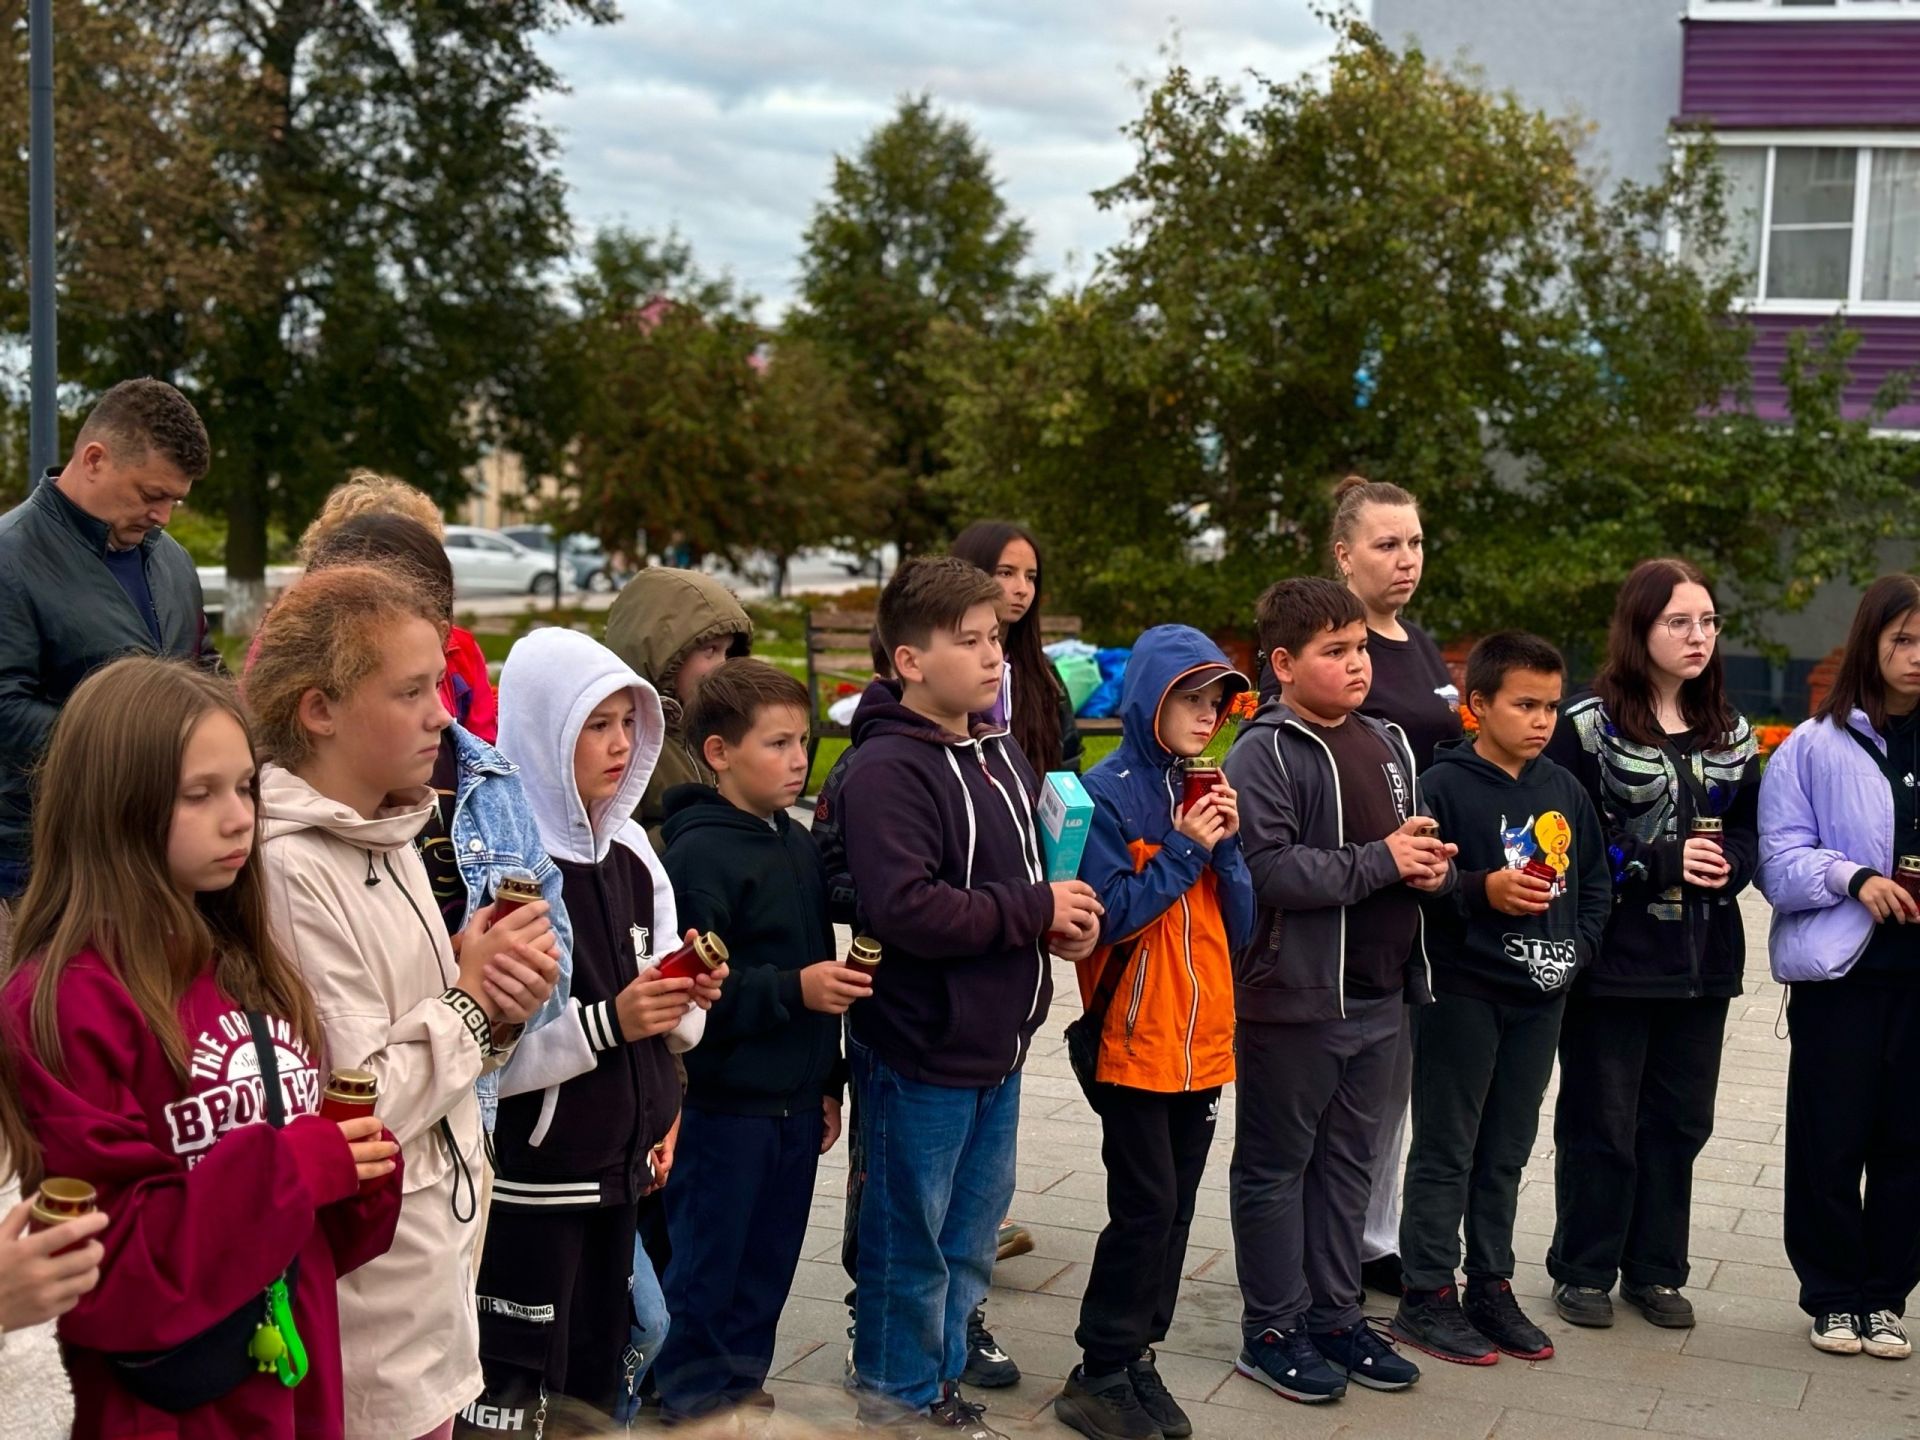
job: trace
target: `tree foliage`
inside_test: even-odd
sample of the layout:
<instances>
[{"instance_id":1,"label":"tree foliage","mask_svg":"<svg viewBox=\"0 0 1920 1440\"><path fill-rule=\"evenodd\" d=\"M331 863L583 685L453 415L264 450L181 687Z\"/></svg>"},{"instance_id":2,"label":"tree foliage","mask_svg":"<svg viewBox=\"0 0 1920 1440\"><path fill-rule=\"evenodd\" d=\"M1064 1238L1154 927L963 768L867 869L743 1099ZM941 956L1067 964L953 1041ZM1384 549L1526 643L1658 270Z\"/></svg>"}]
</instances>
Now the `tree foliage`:
<instances>
[{"instance_id":1,"label":"tree foliage","mask_svg":"<svg viewBox=\"0 0 1920 1440\"><path fill-rule=\"evenodd\" d=\"M1746 402L1748 331L1733 320L1734 277L1700 274L1670 252L1675 227L1711 240L1724 232L1720 180L1708 145L1693 147L1662 182L1601 193L1579 162L1580 131L1433 65L1416 48L1397 53L1349 18L1327 74L1281 83L1250 76L1244 93L1174 65L1128 130L1137 151L1133 172L1095 198L1132 221L1083 290L1054 297L1037 319L994 341L950 332L938 368L950 387L951 488L1034 520L1056 543L1055 583L1117 633L1168 618L1244 625L1257 589L1281 575L1326 570L1331 483L1351 469L1401 484L1421 498L1431 553L1421 616L1448 634L1518 623L1571 643L1601 629L1625 570L1651 553L1688 552L1734 583L1753 617L1768 605L1803 603L1818 580L1870 562L1872 537L1913 518L1908 452L1839 417L1839 375L1846 351L1799 351L1790 431L1756 420ZM1225 559L1196 567L1190 546L1203 527L1224 530Z\"/></svg>"},{"instance_id":2,"label":"tree foliage","mask_svg":"<svg viewBox=\"0 0 1920 1440\"><path fill-rule=\"evenodd\" d=\"M390 470L449 500L490 431L519 408L538 329L550 316L546 277L571 244L553 136L531 116L533 102L560 84L534 42L565 23L613 19L609 0L122 0L60 7L61 169L62 377L95 389L129 373L164 374L198 401L216 448L215 468L199 495L227 510L230 587L261 576L270 515L296 523L353 464ZM5 214L9 260L24 248L24 206Z\"/></svg>"},{"instance_id":3,"label":"tree foliage","mask_svg":"<svg viewBox=\"0 0 1920 1440\"><path fill-rule=\"evenodd\" d=\"M803 241L801 307L789 324L793 333L814 342L848 373L856 398L881 436L894 479L879 508L875 538L892 538L907 552L944 537L951 527L952 495L936 483L947 465L942 440L946 409L944 388L931 372L931 337L942 324L990 335L1029 311L1042 293L1042 279L1026 270L1031 236L1000 195L987 152L967 125L940 113L929 96L903 98L893 118L870 135L855 156L836 158L828 197L818 205Z\"/></svg>"},{"instance_id":4,"label":"tree foliage","mask_svg":"<svg viewBox=\"0 0 1920 1440\"><path fill-rule=\"evenodd\" d=\"M623 551L643 529L652 548L674 543L742 565L767 556L778 573L793 553L856 530L871 516L885 482L877 436L852 398L845 378L808 339L771 336L752 319L752 303L727 281L702 275L684 242L610 231L595 238L591 266L576 288L578 318L554 337L561 353L546 369L569 392L563 432L573 437L564 465L570 480L561 520Z\"/></svg>"}]
</instances>

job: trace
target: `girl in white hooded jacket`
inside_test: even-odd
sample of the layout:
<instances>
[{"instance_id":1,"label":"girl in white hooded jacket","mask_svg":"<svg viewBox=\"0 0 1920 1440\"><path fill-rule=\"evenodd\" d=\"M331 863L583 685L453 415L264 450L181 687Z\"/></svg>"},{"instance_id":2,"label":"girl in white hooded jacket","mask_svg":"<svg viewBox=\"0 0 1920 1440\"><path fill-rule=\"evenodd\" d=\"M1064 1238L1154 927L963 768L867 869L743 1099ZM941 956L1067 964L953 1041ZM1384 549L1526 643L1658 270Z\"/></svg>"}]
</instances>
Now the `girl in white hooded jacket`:
<instances>
[{"instance_id":1,"label":"girl in white hooded jacket","mask_svg":"<svg viewBox=\"0 0 1920 1440\"><path fill-rule=\"evenodd\" d=\"M390 1252L340 1281L339 1297L348 1440L402 1440L450 1435L454 1416L482 1387L471 1279L477 1236L482 1139L474 1082L507 1062L524 1024L543 1004L559 973L545 903L532 903L495 922L491 908L473 917L456 957L413 842L435 803L428 781L449 716L439 699L446 617L427 591L399 571L341 566L297 580L267 616L245 693L270 756L261 779L262 852L276 935L313 992L326 1040L328 1068L370 1069L378 1079L378 1111L402 1147L402 1213Z\"/></svg>"}]
</instances>

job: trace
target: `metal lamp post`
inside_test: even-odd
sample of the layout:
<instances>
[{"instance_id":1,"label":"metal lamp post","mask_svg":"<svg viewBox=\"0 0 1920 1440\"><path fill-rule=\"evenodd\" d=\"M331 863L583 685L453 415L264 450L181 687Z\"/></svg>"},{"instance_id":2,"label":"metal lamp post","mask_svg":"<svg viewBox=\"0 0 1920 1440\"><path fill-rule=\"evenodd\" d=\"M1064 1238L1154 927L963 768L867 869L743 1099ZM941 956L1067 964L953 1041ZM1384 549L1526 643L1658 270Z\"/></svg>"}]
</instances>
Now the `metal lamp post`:
<instances>
[{"instance_id":1,"label":"metal lamp post","mask_svg":"<svg viewBox=\"0 0 1920 1440\"><path fill-rule=\"evenodd\" d=\"M52 0L30 0L30 289L31 375L29 444L30 484L58 461L56 302L54 256L53 39Z\"/></svg>"}]
</instances>

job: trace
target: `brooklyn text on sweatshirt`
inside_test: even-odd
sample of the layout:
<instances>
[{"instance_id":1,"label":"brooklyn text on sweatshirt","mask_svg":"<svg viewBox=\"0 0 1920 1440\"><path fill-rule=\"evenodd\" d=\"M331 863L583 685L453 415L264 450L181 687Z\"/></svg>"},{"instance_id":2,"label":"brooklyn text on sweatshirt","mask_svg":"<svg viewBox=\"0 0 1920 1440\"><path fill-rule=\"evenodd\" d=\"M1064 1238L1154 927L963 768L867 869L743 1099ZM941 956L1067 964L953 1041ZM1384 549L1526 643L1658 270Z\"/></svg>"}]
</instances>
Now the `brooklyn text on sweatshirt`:
<instances>
[{"instance_id":1,"label":"brooklyn text on sweatshirt","mask_svg":"<svg viewBox=\"0 0 1920 1440\"><path fill-rule=\"evenodd\" d=\"M361 1193L351 1155L336 1123L318 1117L319 1061L284 1021L268 1017L287 1125L270 1126L258 1057L245 1013L204 972L191 983L176 1012L190 1048L184 1088L142 1013L107 960L86 951L65 967L57 996L63 1067L56 1075L26 1043L37 963L14 974L0 1000L6 1040L18 1057L20 1100L51 1172L93 1183L110 1222L100 1238L106 1250L99 1286L59 1322L78 1401L77 1435L233 1437L339 1435L343 1427L343 1377L336 1281L389 1249L401 1207L401 1174ZM312 1366L302 1385L289 1390L273 1375L252 1376L221 1400L175 1416L140 1403L113 1378L105 1354L176 1347L242 1308L297 1259L293 1312Z\"/></svg>"},{"instance_id":2,"label":"brooklyn text on sweatshirt","mask_svg":"<svg viewBox=\"0 0 1920 1440\"><path fill-rule=\"evenodd\" d=\"M702 1044L687 1056L688 1101L704 1110L740 1115L777 1116L819 1109L822 1095L840 1095L845 1081L840 1056L841 1018L804 1008L800 970L836 956L823 863L805 832L782 810L768 822L735 806L716 790L686 784L667 793L665 862L685 924L720 934L729 948L729 975L720 999L708 1014Z\"/></svg>"},{"instance_id":3,"label":"brooklyn text on sweatshirt","mask_svg":"<svg viewBox=\"0 0 1920 1440\"><path fill-rule=\"evenodd\" d=\"M1160 740L1156 721L1169 694L1226 673L1245 685L1214 642L1191 627L1168 625L1147 630L1136 642L1122 687L1122 743L1084 777L1096 807L1080 874L1097 890L1104 908L1101 948L1077 967L1083 1003L1089 1003L1115 947L1129 947L1116 996L1104 1022L1096 1075L1100 1081L1160 1092L1203 1090L1232 1080L1234 1016L1231 955L1251 937L1255 911L1252 884L1237 836L1224 838L1208 851L1177 831L1182 779L1177 758Z\"/></svg>"},{"instance_id":4,"label":"brooklyn text on sweatshirt","mask_svg":"<svg viewBox=\"0 0 1920 1440\"><path fill-rule=\"evenodd\" d=\"M500 747L518 766L544 845L560 871L574 938L574 989L568 1014L545 1031L528 1037L503 1075L501 1118L496 1130L496 1203L572 1207L636 1203L646 1184L646 1153L667 1134L679 1109L680 1085L670 1052L692 1048L703 1031L706 1013L694 1007L670 1035L629 1043L622 1035L614 1001L642 970L679 943L680 927L672 882L633 816L666 739L661 707L655 691L611 651L578 632L554 628L537 631L516 644L501 675ZM634 706L633 746L612 796L589 806L576 785L573 759L587 720L604 701L624 694Z\"/></svg>"},{"instance_id":5,"label":"brooklyn text on sweatshirt","mask_svg":"<svg viewBox=\"0 0 1920 1440\"><path fill-rule=\"evenodd\" d=\"M1478 754L1469 738L1441 745L1422 783L1423 796L1445 839L1458 846L1459 886L1452 895L1428 903L1428 945L1436 992L1507 1002L1546 998L1568 988L1579 966L1592 962L1612 908L1612 888L1604 834L1586 792L1569 772L1544 757L1527 761L1517 778ZM1494 909L1487 900L1487 881L1494 872L1525 869L1530 862L1553 872L1547 913L1517 917Z\"/></svg>"},{"instance_id":6,"label":"brooklyn text on sweatshirt","mask_svg":"<svg viewBox=\"0 0 1920 1440\"><path fill-rule=\"evenodd\" d=\"M888 959L874 994L849 1010L849 1033L909 1080L958 1087L995 1085L1020 1068L1051 1000L1050 963L1044 937L1054 909L1030 804L1038 780L1006 730L975 723L969 736L948 733L901 703L898 682L875 681L864 696L853 725L854 752L842 797L843 834L863 925L884 947Z\"/></svg>"},{"instance_id":7,"label":"brooklyn text on sweatshirt","mask_svg":"<svg viewBox=\"0 0 1920 1440\"><path fill-rule=\"evenodd\" d=\"M1583 991L1627 998L1727 997L1740 993L1745 960L1744 928L1736 898L1752 880L1758 863L1758 749L1750 724L1740 717L1730 736L1673 735L1662 745L1642 745L1621 733L1597 695L1578 694L1565 705L1545 755L1573 773L1591 798L1607 836L1615 896L1614 912L1594 962L1579 982ZM1684 884L1682 860L1685 842L1696 815L1713 815L1724 822L1719 842L1732 871L1726 886L1711 892Z\"/></svg>"}]
</instances>

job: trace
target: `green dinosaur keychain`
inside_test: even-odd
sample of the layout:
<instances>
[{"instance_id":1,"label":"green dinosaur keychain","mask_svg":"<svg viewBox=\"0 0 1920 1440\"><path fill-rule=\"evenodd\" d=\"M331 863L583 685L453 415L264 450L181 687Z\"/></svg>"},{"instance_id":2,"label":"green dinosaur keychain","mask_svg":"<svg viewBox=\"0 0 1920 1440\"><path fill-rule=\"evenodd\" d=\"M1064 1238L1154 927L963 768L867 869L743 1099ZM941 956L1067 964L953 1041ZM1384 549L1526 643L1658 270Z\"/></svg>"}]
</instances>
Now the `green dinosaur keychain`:
<instances>
[{"instance_id":1,"label":"green dinosaur keychain","mask_svg":"<svg viewBox=\"0 0 1920 1440\"><path fill-rule=\"evenodd\" d=\"M266 1292L266 1319L256 1330L247 1351L261 1373L277 1371L282 1385L289 1388L299 1385L309 1370L308 1358L292 1314L289 1294L284 1274L272 1282Z\"/></svg>"}]
</instances>

